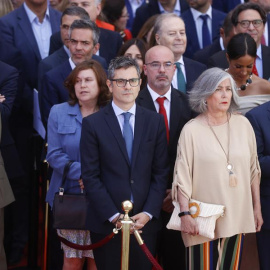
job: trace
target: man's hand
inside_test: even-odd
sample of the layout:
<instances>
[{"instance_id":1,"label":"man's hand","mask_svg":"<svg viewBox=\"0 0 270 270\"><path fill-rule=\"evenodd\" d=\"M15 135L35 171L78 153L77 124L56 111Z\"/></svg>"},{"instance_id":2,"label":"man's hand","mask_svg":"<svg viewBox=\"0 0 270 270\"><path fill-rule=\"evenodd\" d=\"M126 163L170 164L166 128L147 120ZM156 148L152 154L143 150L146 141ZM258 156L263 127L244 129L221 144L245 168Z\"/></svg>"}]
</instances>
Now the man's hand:
<instances>
[{"instance_id":1,"label":"man's hand","mask_svg":"<svg viewBox=\"0 0 270 270\"><path fill-rule=\"evenodd\" d=\"M138 214L137 214L130 218L133 220L134 220L134 229L139 230L143 228L150 219L150 217L146 214L142 212Z\"/></svg>"},{"instance_id":2,"label":"man's hand","mask_svg":"<svg viewBox=\"0 0 270 270\"><path fill-rule=\"evenodd\" d=\"M171 189L167 189L166 192L166 196L164 200L163 199L162 210L168 213L172 213L174 208L174 207L172 203Z\"/></svg>"},{"instance_id":3,"label":"man's hand","mask_svg":"<svg viewBox=\"0 0 270 270\"><path fill-rule=\"evenodd\" d=\"M78 181L81 189L84 189L84 186L83 181L84 180L80 179Z\"/></svg>"},{"instance_id":4,"label":"man's hand","mask_svg":"<svg viewBox=\"0 0 270 270\"><path fill-rule=\"evenodd\" d=\"M0 94L0 103L4 102L5 100L5 96Z\"/></svg>"}]
</instances>

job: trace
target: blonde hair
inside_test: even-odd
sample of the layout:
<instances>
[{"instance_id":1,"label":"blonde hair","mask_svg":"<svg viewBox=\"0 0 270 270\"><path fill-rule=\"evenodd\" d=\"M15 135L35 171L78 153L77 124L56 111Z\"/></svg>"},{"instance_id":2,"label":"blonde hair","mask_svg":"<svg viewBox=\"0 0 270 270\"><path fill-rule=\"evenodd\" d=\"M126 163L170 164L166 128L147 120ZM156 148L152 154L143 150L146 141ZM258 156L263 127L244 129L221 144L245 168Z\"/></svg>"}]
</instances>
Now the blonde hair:
<instances>
[{"instance_id":1,"label":"blonde hair","mask_svg":"<svg viewBox=\"0 0 270 270\"><path fill-rule=\"evenodd\" d=\"M0 3L0 17L1 17L9 13L14 10L11 0L1 0Z\"/></svg>"}]
</instances>

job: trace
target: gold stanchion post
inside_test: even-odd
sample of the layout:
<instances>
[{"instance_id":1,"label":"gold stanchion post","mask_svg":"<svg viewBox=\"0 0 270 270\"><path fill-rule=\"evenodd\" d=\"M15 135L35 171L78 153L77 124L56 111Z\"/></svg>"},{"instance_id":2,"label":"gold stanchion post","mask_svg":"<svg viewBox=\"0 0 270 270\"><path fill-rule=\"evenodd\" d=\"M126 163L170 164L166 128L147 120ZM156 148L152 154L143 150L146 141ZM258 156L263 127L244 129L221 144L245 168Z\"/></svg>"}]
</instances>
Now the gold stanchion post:
<instances>
[{"instance_id":1,"label":"gold stanchion post","mask_svg":"<svg viewBox=\"0 0 270 270\"><path fill-rule=\"evenodd\" d=\"M133 223L128 214L131 209L132 211L133 206L132 202L128 200L123 202L122 203L122 209L123 209L125 213L124 217L121 221L122 227L122 245L121 264L121 270L128 270L129 268L129 255L130 235L130 227L132 223Z\"/></svg>"}]
</instances>

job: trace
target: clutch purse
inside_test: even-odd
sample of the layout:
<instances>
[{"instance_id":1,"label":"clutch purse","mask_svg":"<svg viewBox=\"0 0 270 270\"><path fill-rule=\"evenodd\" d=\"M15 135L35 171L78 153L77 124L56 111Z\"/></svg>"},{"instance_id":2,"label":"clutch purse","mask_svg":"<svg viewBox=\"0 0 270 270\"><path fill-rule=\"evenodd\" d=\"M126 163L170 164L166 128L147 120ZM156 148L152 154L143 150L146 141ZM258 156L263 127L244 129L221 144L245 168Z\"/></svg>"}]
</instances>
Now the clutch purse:
<instances>
[{"instance_id":1,"label":"clutch purse","mask_svg":"<svg viewBox=\"0 0 270 270\"><path fill-rule=\"evenodd\" d=\"M211 204L201 202L191 199L189 205L191 216L195 219L198 226L199 231L199 235L212 239L214 239L215 233L215 229L216 221L219 217L223 217L225 210L225 206L221 205ZM173 200L174 210L167 226L168 229L176 230L181 231L181 218L177 215L181 212L179 203Z\"/></svg>"},{"instance_id":2,"label":"clutch purse","mask_svg":"<svg viewBox=\"0 0 270 270\"><path fill-rule=\"evenodd\" d=\"M64 187L66 179L67 174L72 163L72 161L68 161L65 166L63 174L61 186L59 189L59 193L55 194L53 205L53 229L67 229L82 230L86 229L86 222L88 206L88 201L85 192L80 194L68 194L64 193Z\"/></svg>"}]
</instances>

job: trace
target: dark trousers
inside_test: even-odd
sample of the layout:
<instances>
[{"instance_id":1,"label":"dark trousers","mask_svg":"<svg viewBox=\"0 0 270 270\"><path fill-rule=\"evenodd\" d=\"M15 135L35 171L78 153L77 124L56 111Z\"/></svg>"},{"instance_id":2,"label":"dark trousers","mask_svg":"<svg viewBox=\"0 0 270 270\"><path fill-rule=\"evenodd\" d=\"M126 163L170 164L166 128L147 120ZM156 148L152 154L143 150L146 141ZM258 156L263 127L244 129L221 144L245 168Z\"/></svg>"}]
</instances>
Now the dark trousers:
<instances>
[{"instance_id":1,"label":"dark trousers","mask_svg":"<svg viewBox=\"0 0 270 270\"><path fill-rule=\"evenodd\" d=\"M257 242L259 258L260 266L260 270L269 270L270 268L270 230L266 229L262 229L260 232L256 233Z\"/></svg>"},{"instance_id":2,"label":"dark trousers","mask_svg":"<svg viewBox=\"0 0 270 270\"><path fill-rule=\"evenodd\" d=\"M121 232L116 235L113 239L103 246L94 250L94 256L97 267L98 270L117 270L121 269ZM142 250L133 234L130 234L130 244L129 267L130 270L151 270L152 266L148 259ZM155 250L156 244L157 234L142 234L142 239L143 237L144 242L152 254L155 256ZM107 235L98 234L91 232L91 237L92 243L98 242Z\"/></svg>"},{"instance_id":3,"label":"dark trousers","mask_svg":"<svg viewBox=\"0 0 270 270\"><path fill-rule=\"evenodd\" d=\"M176 231L167 229L166 226L168 223L171 216L172 215L163 211L161 212L162 220L162 229L160 233L160 241L158 245L158 256L159 260L162 265L164 270L186 269L185 264L186 266L185 259L185 246L184 246L180 231Z\"/></svg>"}]
</instances>

